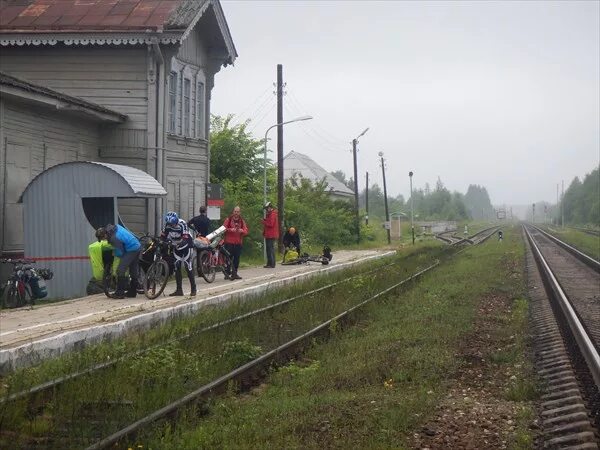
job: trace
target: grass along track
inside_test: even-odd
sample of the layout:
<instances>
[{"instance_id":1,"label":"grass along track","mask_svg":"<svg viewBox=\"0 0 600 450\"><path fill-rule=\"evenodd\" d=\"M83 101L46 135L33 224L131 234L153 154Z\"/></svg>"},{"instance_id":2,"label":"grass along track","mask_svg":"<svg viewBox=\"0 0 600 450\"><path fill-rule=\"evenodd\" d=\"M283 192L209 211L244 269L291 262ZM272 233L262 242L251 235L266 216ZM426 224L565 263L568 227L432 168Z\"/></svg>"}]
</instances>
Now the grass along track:
<instances>
[{"instance_id":1,"label":"grass along track","mask_svg":"<svg viewBox=\"0 0 600 450\"><path fill-rule=\"evenodd\" d=\"M186 330L190 337L156 347L142 354L133 354L106 370L89 373L67 382L58 389L53 389L49 398L28 397L3 404L1 412L2 430L0 434L0 444L16 443L31 448L78 448L89 444L99 437L106 435L188 392L287 340L342 310L346 309L381 286L392 284L399 274L408 273L429 263L446 251L437 246L424 248L419 252L399 257L394 270L379 270L373 275L363 275L339 286L332 292L321 291L280 309L198 334L190 333L189 329L197 329L198 325L185 320L182 329L173 324L168 331ZM28 387L21 381L21 373L3 381L15 390L15 386ZM152 340L141 337L139 343ZM296 288L306 290L308 286L304 285ZM274 292L271 301L279 295Z\"/></svg>"},{"instance_id":2,"label":"grass along track","mask_svg":"<svg viewBox=\"0 0 600 450\"><path fill-rule=\"evenodd\" d=\"M596 260L600 260L600 235L590 234L578 229L570 228L564 228L562 229L548 226L544 228L544 230L580 250Z\"/></svg>"},{"instance_id":3,"label":"grass along track","mask_svg":"<svg viewBox=\"0 0 600 450\"><path fill-rule=\"evenodd\" d=\"M203 410L205 416L199 425L193 412L188 415L189 423L185 427L185 417L181 417L176 428L165 426L135 444L165 449L226 448L409 448L418 444L431 448L464 448L475 443L481 448L529 448L533 439L528 427L534 413L529 401L535 394L535 386L531 381L530 368L524 358L527 302L523 299L523 247L520 235L511 228L502 244L494 240L472 248L423 277L422 281L406 292L389 295L365 307L357 323L343 332L332 330L333 337L323 345L316 343L300 360L274 372L265 383L247 395L216 399ZM460 402L451 421L436 421L453 408L444 401L451 392L463 393L453 397ZM431 422L440 424L453 422L453 430L427 428L427 432L421 433L423 425Z\"/></svg>"}]
</instances>

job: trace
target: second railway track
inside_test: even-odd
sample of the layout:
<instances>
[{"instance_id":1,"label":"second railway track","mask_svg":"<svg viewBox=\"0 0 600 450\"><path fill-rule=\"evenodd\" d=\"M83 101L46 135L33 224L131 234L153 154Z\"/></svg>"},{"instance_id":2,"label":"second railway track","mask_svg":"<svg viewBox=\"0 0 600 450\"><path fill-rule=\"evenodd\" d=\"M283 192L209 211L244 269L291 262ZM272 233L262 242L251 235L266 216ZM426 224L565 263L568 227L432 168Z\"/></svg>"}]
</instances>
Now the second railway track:
<instances>
[{"instance_id":1,"label":"second railway track","mask_svg":"<svg viewBox=\"0 0 600 450\"><path fill-rule=\"evenodd\" d=\"M524 232L528 240L528 274L531 293L531 312L537 370L542 386L540 413L542 430L540 447L555 449L598 449L600 422L600 357L598 351L600 339L600 276L597 262L586 257L571 247L559 241L538 228L525 225Z\"/></svg>"}]
</instances>

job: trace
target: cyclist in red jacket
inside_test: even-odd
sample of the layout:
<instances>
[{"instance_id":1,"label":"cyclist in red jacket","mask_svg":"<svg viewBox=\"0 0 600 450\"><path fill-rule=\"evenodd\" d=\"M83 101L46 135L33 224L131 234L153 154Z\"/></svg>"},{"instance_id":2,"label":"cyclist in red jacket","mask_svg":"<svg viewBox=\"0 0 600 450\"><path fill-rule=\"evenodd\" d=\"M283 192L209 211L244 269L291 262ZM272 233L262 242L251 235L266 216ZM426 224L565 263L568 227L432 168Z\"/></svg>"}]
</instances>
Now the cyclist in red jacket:
<instances>
[{"instance_id":1,"label":"cyclist in red jacket","mask_svg":"<svg viewBox=\"0 0 600 450\"><path fill-rule=\"evenodd\" d=\"M225 238L224 237L225 246L232 258L232 267L229 277L232 281L243 278L237 274L238 272L239 262L242 249L243 237L248 234L248 228L245 221L241 216L240 211L240 207L236 206L233 210L233 213L225 220L223 225L226 229Z\"/></svg>"},{"instance_id":2,"label":"cyclist in red jacket","mask_svg":"<svg viewBox=\"0 0 600 450\"><path fill-rule=\"evenodd\" d=\"M263 228L263 235L265 239L267 262L264 268L275 268L275 243L279 237L279 230L278 213L276 209L274 209L271 202L267 202L264 207L266 211L264 220L262 218Z\"/></svg>"}]
</instances>

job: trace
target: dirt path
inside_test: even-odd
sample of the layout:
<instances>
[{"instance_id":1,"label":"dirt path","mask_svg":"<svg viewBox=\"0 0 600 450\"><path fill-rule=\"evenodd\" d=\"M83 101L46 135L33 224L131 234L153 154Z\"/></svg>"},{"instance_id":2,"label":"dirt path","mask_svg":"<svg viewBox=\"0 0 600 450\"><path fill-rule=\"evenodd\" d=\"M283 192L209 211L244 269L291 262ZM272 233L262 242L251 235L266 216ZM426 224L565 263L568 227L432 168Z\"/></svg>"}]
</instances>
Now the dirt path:
<instances>
[{"instance_id":1,"label":"dirt path","mask_svg":"<svg viewBox=\"0 0 600 450\"><path fill-rule=\"evenodd\" d=\"M511 315L511 300L501 296L487 296L481 300L474 331L461 347L459 357L463 363L454 379L450 380L450 386L431 420L417 433L413 435L412 447L420 449L470 449L474 450L489 449L506 449L512 445L522 403L517 403L507 399L507 393L524 369L521 365L503 361L503 355L509 354L515 346L515 336L499 331L506 325L501 318Z\"/></svg>"}]
</instances>

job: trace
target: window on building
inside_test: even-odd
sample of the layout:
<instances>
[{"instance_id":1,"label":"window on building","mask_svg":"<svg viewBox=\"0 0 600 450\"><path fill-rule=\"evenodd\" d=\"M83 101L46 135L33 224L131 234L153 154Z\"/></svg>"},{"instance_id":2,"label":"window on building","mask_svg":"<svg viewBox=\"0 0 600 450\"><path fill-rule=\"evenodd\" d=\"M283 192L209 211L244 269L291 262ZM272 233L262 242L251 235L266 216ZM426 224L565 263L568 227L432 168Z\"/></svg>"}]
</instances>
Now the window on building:
<instances>
[{"instance_id":1,"label":"window on building","mask_svg":"<svg viewBox=\"0 0 600 450\"><path fill-rule=\"evenodd\" d=\"M191 96L191 83L190 79L184 78L183 93L183 134L186 136L191 136L190 132Z\"/></svg>"},{"instance_id":2,"label":"window on building","mask_svg":"<svg viewBox=\"0 0 600 450\"><path fill-rule=\"evenodd\" d=\"M168 131L175 134L176 124L177 98L177 72L171 72L169 76L169 100L168 123Z\"/></svg>"},{"instance_id":3,"label":"window on building","mask_svg":"<svg viewBox=\"0 0 600 450\"><path fill-rule=\"evenodd\" d=\"M197 86L196 97L196 137L204 139L205 137L205 90L204 83L198 82Z\"/></svg>"},{"instance_id":4,"label":"window on building","mask_svg":"<svg viewBox=\"0 0 600 450\"><path fill-rule=\"evenodd\" d=\"M182 135L182 131L183 103L183 98L182 100L183 95L182 90L183 92L183 74L180 72L178 75L177 104L177 109L178 113L177 116L177 134Z\"/></svg>"}]
</instances>

